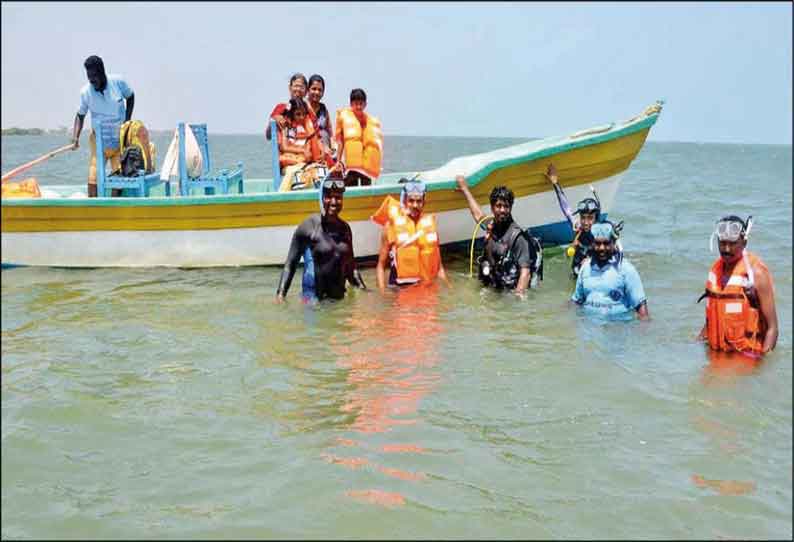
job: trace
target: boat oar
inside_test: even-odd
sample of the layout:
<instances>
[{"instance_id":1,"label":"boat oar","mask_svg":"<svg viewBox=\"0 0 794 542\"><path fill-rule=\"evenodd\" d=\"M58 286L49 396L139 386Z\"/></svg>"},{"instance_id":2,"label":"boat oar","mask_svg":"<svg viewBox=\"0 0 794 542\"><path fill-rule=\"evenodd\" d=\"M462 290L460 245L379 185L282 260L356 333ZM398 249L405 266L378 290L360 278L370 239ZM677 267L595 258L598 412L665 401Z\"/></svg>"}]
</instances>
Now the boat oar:
<instances>
[{"instance_id":1,"label":"boat oar","mask_svg":"<svg viewBox=\"0 0 794 542\"><path fill-rule=\"evenodd\" d=\"M10 171L2 176L2 182L5 182L16 175L17 175L46 160L73 148L73 144L69 144L49 152L38 158L20 166Z\"/></svg>"}]
</instances>

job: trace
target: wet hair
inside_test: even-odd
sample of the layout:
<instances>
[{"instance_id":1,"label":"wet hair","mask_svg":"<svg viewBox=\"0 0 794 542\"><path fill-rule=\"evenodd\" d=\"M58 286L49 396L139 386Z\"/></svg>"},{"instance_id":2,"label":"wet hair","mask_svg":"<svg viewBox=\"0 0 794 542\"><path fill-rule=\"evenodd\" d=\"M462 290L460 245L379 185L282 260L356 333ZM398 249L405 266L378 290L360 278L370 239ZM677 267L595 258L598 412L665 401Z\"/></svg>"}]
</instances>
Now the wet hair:
<instances>
[{"instance_id":1,"label":"wet hair","mask_svg":"<svg viewBox=\"0 0 794 542\"><path fill-rule=\"evenodd\" d=\"M315 82L319 82L322 84L323 90L324 92L326 87L323 77L318 74L312 74L308 80L307 89Z\"/></svg>"},{"instance_id":2,"label":"wet hair","mask_svg":"<svg viewBox=\"0 0 794 542\"><path fill-rule=\"evenodd\" d=\"M301 110L308 115L308 107L306 103L303 99L291 98L288 103L286 108L284 112L284 116L291 120L294 120L294 114L297 110Z\"/></svg>"},{"instance_id":3,"label":"wet hair","mask_svg":"<svg viewBox=\"0 0 794 542\"><path fill-rule=\"evenodd\" d=\"M367 100L366 94L364 90L360 88L356 88L351 91L350 96L350 102L357 101L362 101L366 102Z\"/></svg>"},{"instance_id":4,"label":"wet hair","mask_svg":"<svg viewBox=\"0 0 794 542\"><path fill-rule=\"evenodd\" d=\"M512 208L514 201L514 195L512 191L505 186L501 185L496 187L491 191L490 198L490 204L492 208L499 199L506 201L511 208Z\"/></svg>"},{"instance_id":5,"label":"wet hair","mask_svg":"<svg viewBox=\"0 0 794 542\"><path fill-rule=\"evenodd\" d=\"M99 56L93 55L87 58L84 62L84 67L87 71L91 71L98 72L103 74L105 73L105 69L103 61Z\"/></svg>"},{"instance_id":6,"label":"wet hair","mask_svg":"<svg viewBox=\"0 0 794 542\"><path fill-rule=\"evenodd\" d=\"M307 79L306 79L305 75L299 72L297 72L292 75L289 81L290 87L296 80L301 79L306 87L308 87Z\"/></svg>"}]
</instances>

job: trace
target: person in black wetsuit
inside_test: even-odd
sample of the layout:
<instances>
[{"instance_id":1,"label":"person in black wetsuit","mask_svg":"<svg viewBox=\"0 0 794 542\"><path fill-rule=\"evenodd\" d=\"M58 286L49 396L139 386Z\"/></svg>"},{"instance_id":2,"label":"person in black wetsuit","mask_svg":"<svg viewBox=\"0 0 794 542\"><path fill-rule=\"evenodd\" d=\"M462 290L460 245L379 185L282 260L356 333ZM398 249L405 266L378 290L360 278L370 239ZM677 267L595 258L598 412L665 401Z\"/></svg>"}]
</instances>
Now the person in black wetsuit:
<instances>
[{"instance_id":1,"label":"person in black wetsuit","mask_svg":"<svg viewBox=\"0 0 794 542\"><path fill-rule=\"evenodd\" d=\"M314 294L319 301L326 298L343 299L346 289L346 281L359 288L367 289L355 264L351 228L339 215L343 207L344 180L326 179L321 186L321 213L311 215L298 226L293 236L285 265L282 272L276 294L276 303L282 303L288 291L298 264L306 248L310 249L313 261L314 279Z\"/></svg>"},{"instance_id":2,"label":"person in black wetsuit","mask_svg":"<svg viewBox=\"0 0 794 542\"><path fill-rule=\"evenodd\" d=\"M490 204L494 219L486 227L484 253L479 263L479 278L486 285L501 289L511 290L522 297L530 285L534 268L539 256L535 245L530 239L526 231L515 222L511 214L514 198L512 191L504 186L496 186L490 194ZM455 178L459 189L467 199L471 214L478 223L486 216L477 203L469 189L466 180L461 174Z\"/></svg>"}]
</instances>

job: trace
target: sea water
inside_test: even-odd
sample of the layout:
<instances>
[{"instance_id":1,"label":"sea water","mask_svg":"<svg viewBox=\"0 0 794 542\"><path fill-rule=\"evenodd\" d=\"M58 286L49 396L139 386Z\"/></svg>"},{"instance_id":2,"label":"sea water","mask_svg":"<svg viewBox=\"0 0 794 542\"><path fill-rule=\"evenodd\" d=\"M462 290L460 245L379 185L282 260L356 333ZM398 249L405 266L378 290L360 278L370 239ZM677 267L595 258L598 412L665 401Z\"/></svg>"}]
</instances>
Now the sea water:
<instances>
[{"instance_id":1,"label":"sea water","mask_svg":"<svg viewBox=\"0 0 794 542\"><path fill-rule=\"evenodd\" d=\"M302 305L296 280L285 305L273 304L280 268L177 269L11 269L2 271L2 538L792 538L792 146L648 142L628 170L609 215L624 222L623 247L642 277L652 318L650 323L597 321L570 307L569 259L558 253L545 260L545 279L523 299L482 289L469 272L468 254L444 254L453 286L395 292L357 291L341 302ZM759 365L715 359L694 339L703 324L704 306L696 303L714 257L708 242L715 220L728 213L755 217L749 248L764 259L774 277L780 336L777 348ZM384 170L409 172L440 166L450 158L518 143L515 139L389 137ZM244 161L248 177L270 177L269 149L262 136L210 136L217 168ZM42 186L86 182L87 147L32 169ZM3 172L64 144L64 136L2 137ZM171 134L157 134L154 139L163 154ZM365 283L375 286L374 269L363 269Z\"/></svg>"}]
</instances>

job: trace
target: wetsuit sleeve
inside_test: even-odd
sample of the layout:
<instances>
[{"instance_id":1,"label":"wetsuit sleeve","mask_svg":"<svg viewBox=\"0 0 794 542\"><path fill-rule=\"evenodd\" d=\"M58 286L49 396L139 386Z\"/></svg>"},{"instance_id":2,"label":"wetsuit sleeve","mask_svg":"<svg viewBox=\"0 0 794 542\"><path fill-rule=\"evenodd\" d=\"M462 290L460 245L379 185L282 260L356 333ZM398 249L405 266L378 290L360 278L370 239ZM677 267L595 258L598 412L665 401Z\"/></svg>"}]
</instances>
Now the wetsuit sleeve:
<instances>
[{"instance_id":1,"label":"wetsuit sleeve","mask_svg":"<svg viewBox=\"0 0 794 542\"><path fill-rule=\"evenodd\" d=\"M584 291L583 284L584 270L580 270L580 271L577 277L576 284L574 291L571 297L571 301L581 305L585 302L586 296Z\"/></svg>"},{"instance_id":2,"label":"wetsuit sleeve","mask_svg":"<svg viewBox=\"0 0 794 542\"><path fill-rule=\"evenodd\" d=\"M310 221L306 220L297 227L293 235L285 264L281 274L276 294L286 296L295 273L298 264L308 243L309 239Z\"/></svg>"},{"instance_id":3,"label":"wetsuit sleeve","mask_svg":"<svg viewBox=\"0 0 794 542\"><path fill-rule=\"evenodd\" d=\"M555 193L557 197L559 206L562 212L570 224L573 229L574 222L572 211L562 188L556 183L552 183Z\"/></svg>"},{"instance_id":4,"label":"wetsuit sleeve","mask_svg":"<svg viewBox=\"0 0 794 542\"><path fill-rule=\"evenodd\" d=\"M627 306L633 309L638 309L641 304L647 301L643 286L639 274L636 269L631 263L624 260L621 265L624 276L626 300Z\"/></svg>"}]
</instances>

